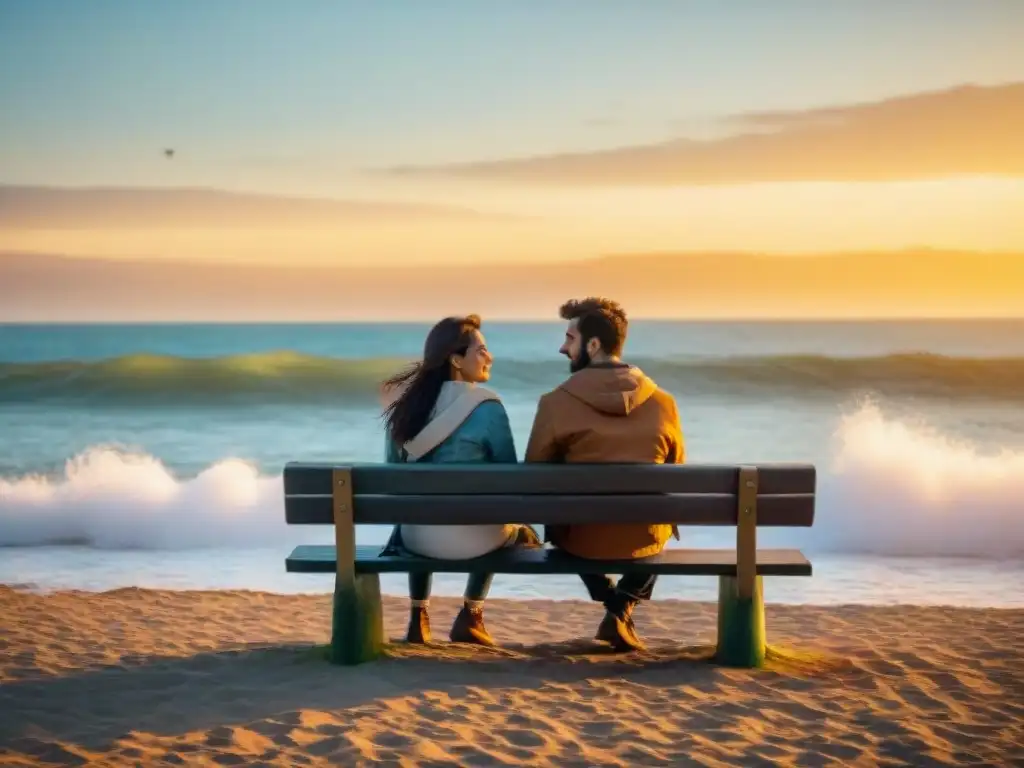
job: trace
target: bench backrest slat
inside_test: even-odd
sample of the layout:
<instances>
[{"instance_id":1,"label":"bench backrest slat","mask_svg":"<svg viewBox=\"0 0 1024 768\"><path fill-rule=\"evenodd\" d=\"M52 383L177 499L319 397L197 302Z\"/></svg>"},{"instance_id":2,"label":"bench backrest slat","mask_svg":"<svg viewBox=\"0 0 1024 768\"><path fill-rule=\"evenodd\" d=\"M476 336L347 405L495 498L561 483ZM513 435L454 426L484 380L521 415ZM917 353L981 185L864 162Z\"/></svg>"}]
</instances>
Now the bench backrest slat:
<instances>
[{"instance_id":1,"label":"bench backrest slat","mask_svg":"<svg viewBox=\"0 0 1024 768\"><path fill-rule=\"evenodd\" d=\"M354 523L359 524L501 524L510 522L560 524L646 522L698 526L737 526L737 498L731 494L624 495L560 496L518 495L457 496L363 495L356 493L354 497ZM758 495L757 525L773 527L806 527L812 525L814 514L814 494L790 494L786 495ZM285 503L286 520L290 524L333 524L332 496L323 495L286 496Z\"/></svg>"},{"instance_id":2,"label":"bench backrest slat","mask_svg":"<svg viewBox=\"0 0 1024 768\"><path fill-rule=\"evenodd\" d=\"M432 524L503 523L509 522L559 524L643 522L709 526L737 526L739 466L702 465L479 465L371 465L351 465L354 523L389 524L414 523ZM813 525L816 474L813 465L769 465L758 465L757 500L757 525L804 527ZM284 474L286 521L293 524L333 524L332 478L335 464L287 464Z\"/></svg>"},{"instance_id":3,"label":"bench backrest slat","mask_svg":"<svg viewBox=\"0 0 1024 768\"><path fill-rule=\"evenodd\" d=\"M737 494L739 467L734 465L572 464L353 464L351 468L355 493L374 495L504 495L646 494ZM759 493L770 495L815 493L816 471L814 465L798 464L757 464ZM288 463L284 472L284 488L286 496L331 494L333 464Z\"/></svg>"}]
</instances>

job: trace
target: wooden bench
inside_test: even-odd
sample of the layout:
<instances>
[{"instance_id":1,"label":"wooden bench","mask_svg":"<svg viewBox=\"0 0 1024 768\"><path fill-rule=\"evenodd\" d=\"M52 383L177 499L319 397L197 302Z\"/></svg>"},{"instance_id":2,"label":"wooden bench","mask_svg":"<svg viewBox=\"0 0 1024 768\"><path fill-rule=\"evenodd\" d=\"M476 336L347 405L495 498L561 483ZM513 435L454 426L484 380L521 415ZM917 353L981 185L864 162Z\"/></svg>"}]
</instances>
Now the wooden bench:
<instances>
[{"instance_id":1,"label":"wooden bench","mask_svg":"<svg viewBox=\"0 0 1024 768\"><path fill-rule=\"evenodd\" d=\"M814 521L816 472L814 466L780 464L755 466L523 464L409 465L367 464L349 466L289 463L284 470L285 512L288 524L335 526L335 545L299 546L285 559L288 573L335 573L331 657L335 663L357 664L380 655L384 640L379 574L395 572L489 572L509 574L552 574L652 572L662 575L706 575L719 577L717 661L731 666L761 666L766 655L762 576L811 576L811 564L801 552L791 549L756 550L757 527L809 527ZM416 557L381 557L382 546L355 546L355 525L512 523L559 524L644 522L696 526L736 526L736 548L727 550L671 548L649 559L604 561L579 559L557 550L502 550L473 560L447 561Z\"/></svg>"}]
</instances>

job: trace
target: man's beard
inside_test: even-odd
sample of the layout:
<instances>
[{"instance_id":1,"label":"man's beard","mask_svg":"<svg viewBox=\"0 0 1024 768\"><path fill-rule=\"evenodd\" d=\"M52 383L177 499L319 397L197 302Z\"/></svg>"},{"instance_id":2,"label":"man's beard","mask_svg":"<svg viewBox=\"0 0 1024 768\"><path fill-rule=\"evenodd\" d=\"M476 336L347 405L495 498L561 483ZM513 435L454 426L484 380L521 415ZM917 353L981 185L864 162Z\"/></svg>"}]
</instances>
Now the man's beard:
<instances>
[{"instance_id":1,"label":"man's beard","mask_svg":"<svg viewBox=\"0 0 1024 768\"><path fill-rule=\"evenodd\" d=\"M570 372L575 373L589 366L592 361L590 356L586 348L581 346L579 354L576 358L570 358Z\"/></svg>"}]
</instances>

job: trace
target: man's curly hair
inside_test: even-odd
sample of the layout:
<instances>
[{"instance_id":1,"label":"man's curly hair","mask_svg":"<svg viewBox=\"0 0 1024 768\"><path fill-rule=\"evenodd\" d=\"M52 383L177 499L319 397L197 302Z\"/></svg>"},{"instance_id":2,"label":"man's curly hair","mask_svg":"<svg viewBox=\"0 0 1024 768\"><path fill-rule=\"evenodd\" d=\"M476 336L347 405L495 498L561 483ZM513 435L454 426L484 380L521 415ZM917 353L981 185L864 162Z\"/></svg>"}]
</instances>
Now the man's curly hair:
<instances>
[{"instance_id":1,"label":"man's curly hair","mask_svg":"<svg viewBox=\"0 0 1024 768\"><path fill-rule=\"evenodd\" d=\"M628 321L625 310L615 301L601 297L589 297L579 300L570 300L560 307L560 316L567 321L577 320L579 332L584 345L592 338L597 338L605 355L619 356L622 352L627 337Z\"/></svg>"}]
</instances>

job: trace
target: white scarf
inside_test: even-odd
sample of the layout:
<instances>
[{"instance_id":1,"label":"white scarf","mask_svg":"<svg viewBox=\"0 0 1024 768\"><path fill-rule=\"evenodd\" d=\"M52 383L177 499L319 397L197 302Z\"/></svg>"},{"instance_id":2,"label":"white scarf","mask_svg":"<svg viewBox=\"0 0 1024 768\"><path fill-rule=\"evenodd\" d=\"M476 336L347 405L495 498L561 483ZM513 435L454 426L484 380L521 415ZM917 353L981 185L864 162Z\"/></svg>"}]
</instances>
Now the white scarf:
<instances>
[{"instance_id":1,"label":"white scarf","mask_svg":"<svg viewBox=\"0 0 1024 768\"><path fill-rule=\"evenodd\" d=\"M491 400L500 401L500 397L493 391L467 382L446 381L443 385L429 422L416 436L404 444L408 461L417 461L446 440L473 412L482 403Z\"/></svg>"}]
</instances>

